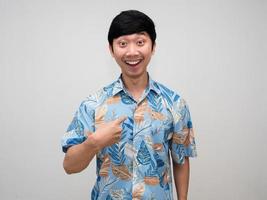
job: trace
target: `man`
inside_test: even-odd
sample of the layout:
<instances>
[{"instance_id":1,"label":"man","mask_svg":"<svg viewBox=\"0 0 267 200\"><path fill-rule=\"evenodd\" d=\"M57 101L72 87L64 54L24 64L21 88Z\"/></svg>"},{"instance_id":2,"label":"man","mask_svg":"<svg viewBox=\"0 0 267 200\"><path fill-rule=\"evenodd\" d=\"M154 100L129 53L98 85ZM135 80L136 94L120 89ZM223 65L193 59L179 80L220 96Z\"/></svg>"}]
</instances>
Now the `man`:
<instances>
[{"instance_id":1,"label":"man","mask_svg":"<svg viewBox=\"0 0 267 200\"><path fill-rule=\"evenodd\" d=\"M111 24L108 35L109 46L111 54L121 68L121 75L116 81L90 96L82 102L62 141L62 146L65 153L64 168L68 174L82 172L96 155L97 163L97 179L91 194L91 199L157 199L161 200L172 199L172 178L169 152L171 152L173 163L173 172L178 199L183 200L187 199L189 180L189 157L196 156L195 143L190 115L187 104L179 95L161 84L152 80L147 71L147 67L155 50L156 33L154 23L148 16L141 12L132 10L122 12L114 18Z\"/></svg>"}]
</instances>

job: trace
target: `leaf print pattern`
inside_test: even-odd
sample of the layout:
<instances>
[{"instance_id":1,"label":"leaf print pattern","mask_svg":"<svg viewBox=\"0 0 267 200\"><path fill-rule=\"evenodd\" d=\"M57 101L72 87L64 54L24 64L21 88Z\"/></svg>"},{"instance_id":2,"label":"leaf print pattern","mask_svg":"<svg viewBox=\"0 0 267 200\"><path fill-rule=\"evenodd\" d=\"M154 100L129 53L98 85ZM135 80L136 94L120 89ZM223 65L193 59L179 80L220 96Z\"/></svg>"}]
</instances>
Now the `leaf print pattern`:
<instances>
[{"instance_id":1,"label":"leaf print pattern","mask_svg":"<svg viewBox=\"0 0 267 200\"><path fill-rule=\"evenodd\" d=\"M157 177L144 177L144 180L145 184L150 185L158 185L159 183L159 178Z\"/></svg>"},{"instance_id":2,"label":"leaf print pattern","mask_svg":"<svg viewBox=\"0 0 267 200\"><path fill-rule=\"evenodd\" d=\"M159 143L155 143L157 144L153 144L153 146L152 146L155 151L162 151L163 149L163 144Z\"/></svg>"},{"instance_id":3,"label":"leaf print pattern","mask_svg":"<svg viewBox=\"0 0 267 200\"><path fill-rule=\"evenodd\" d=\"M138 160L140 164L145 165L146 165L150 164L151 160L151 157L146 145L144 141L142 141L140 147L140 148L137 154L137 160Z\"/></svg>"},{"instance_id":4,"label":"leaf print pattern","mask_svg":"<svg viewBox=\"0 0 267 200\"><path fill-rule=\"evenodd\" d=\"M145 187L144 182L140 182L142 183L135 184L133 187L133 196L132 194L133 200L141 200L143 196L145 189Z\"/></svg>"},{"instance_id":5,"label":"leaf print pattern","mask_svg":"<svg viewBox=\"0 0 267 200\"><path fill-rule=\"evenodd\" d=\"M146 100L142 101L142 102L136 110L134 115L134 119L135 123L139 124L144 121L144 117L145 113L150 112L150 108L149 110L147 100Z\"/></svg>"},{"instance_id":6,"label":"leaf print pattern","mask_svg":"<svg viewBox=\"0 0 267 200\"><path fill-rule=\"evenodd\" d=\"M119 95L118 95L111 97L106 100L106 104L110 105L111 104L115 104L119 103L121 99Z\"/></svg>"},{"instance_id":7,"label":"leaf print pattern","mask_svg":"<svg viewBox=\"0 0 267 200\"><path fill-rule=\"evenodd\" d=\"M131 97L130 99L129 96L128 96L124 93L121 93L121 99L122 103L129 105L134 103L134 101Z\"/></svg>"},{"instance_id":8,"label":"leaf print pattern","mask_svg":"<svg viewBox=\"0 0 267 200\"><path fill-rule=\"evenodd\" d=\"M98 109L96 113L95 119L95 123L96 127L98 127L105 122L106 121L104 121L107 110L107 108L104 104L104 106L102 106L99 108Z\"/></svg>"},{"instance_id":9,"label":"leaf print pattern","mask_svg":"<svg viewBox=\"0 0 267 200\"><path fill-rule=\"evenodd\" d=\"M123 148L119 148L119 144L117 143L115 144L114 144L108 148L109 154L112 161L112 163L114 163L116 165L120 165L125 162L126 158L125 153L124 155L124 150Z\"/></svg>"},{"instance_id":10,"label":"leaf print pattern","mask_svg":"<svg viewBox=\"0 0 267 200\"><path fill-rule=\"evenodd\" d=\"M188 128L184 127L182 131L182 134L177 133L172 135L174 136L172 138L173 143L178 144L184 144L185 146L189 146L190 144L194 142L194 132L192 128Z\"/></svg>"},{"instance_id":11,"label":"leaf print pattern","mask_svg":"<svg viewBox=\"0 0 267 200\"><path fill-rule=\"evenodd\" d=\"M112 199L117 200L123 200L123 197L124 193L123 189L118 189L120 190L113 190L111 191L111 195Z\"/></svg>"},{"instance_id":12,"label":"leaf print pattern","mask_svg":"<svg viewBox=\"0 0 267 200\"><path fill-rule=\"evenodd\" d=\"M103 177L107 177L108 175L108 173L110 166L111 163L108 155L107 154L104 158L104 160L101 166L100 170L99 175Z\"/></svg>"},{"instance_id":13,"label":"leaf print pattern","mask_svg":"<svg viewBox=\"0 0 267 200\"><path fill-rule=\"evenodd\" d=\"M152 119L156 120L160 120L161 121L165 120L165 116L161 113L153 111L152 112Z\"/></svg>"},{"instance_id":14,"label":"leaf print pattern","mask_svg":"<svg viewBox=\"0 0 267 200\"><path fill-rule=\"evenodd\" d=\"M77 116L75 116L72 121L69 127L68 128L67 132L68 130L68 132L72 130L76 130L74 131L78 134L76 135L83 135L84 133L84 127L82 123L78 120Z\"/></svg>"},{"instance_id":15,"label":"leaf print pattern","mask_svg":"<svg viewBox=\"0 0 267 200\"><path fill-rule=\"evenodd\" d=\"M91 199L96 200L123 200L160 199L173 200L172 191L172 185L170 159L171 155L174 162L182 164L186 156L195 158L196 154L195 138L190 114L188 106L185 101L175 92L149 78L149 83L143 94L140 102L135 101L126 89L120 76L118 80L107 86L90 96L81 104L74 117L66 133L62 139L62 146L64 153L72 146L84 142L87 137L85 133L89 131L93 134L98 127L105 122L109 122L121 116L127 116L127 118L121 125L122 129L120 140L116 143L100 150L96 155L97 178L91 194Z\"/></svg>"},{"instance_id":16,"label":"leaf print pattern","mask_svg":"<svg viewBox=\"0 0 267 200\"><path fill-rule=\"evenodd\" d=\"M157 152L155 152L154 155L155 161L156 159L157 166L158 168L163 167L165 163L164 162L162 159L161 160Z\"/></svg>"},{"instance_id":17,"label":"leaf print pattern","mask_svg":"<svg viewBox=\"0 0 267 200\"><path fill-rule=\"evenodd\" d=\"M112 165L112 171L114 175L122 180L129 180L132 178L132 174L129 171L126 165Z\"/></svg>"}]
</instances>

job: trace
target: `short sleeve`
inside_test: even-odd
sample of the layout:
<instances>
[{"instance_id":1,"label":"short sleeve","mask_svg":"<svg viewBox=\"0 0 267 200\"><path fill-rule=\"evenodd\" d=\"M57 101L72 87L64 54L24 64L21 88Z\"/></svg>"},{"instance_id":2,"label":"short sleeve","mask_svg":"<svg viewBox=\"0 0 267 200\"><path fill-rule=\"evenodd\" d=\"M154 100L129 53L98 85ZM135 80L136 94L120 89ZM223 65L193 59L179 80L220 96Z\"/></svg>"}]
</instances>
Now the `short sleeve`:
<instances>
[{"instance_id":1,"label":"short sleeve","mask_svg":"<svg viewBox=\"0 0 267 200\"><path fill-rule=\"evenodd\" d=\"M195 138L192 122L188 105L186 103L183 99L179 99L174 105L174 109L173 111L174 113L173 132L171 143L171 151L172 157L175 162L179 164L183 164L184 162L184 158L187 157L196 157L197 155L196 147Z\"/></svg>"},{"instance_id":2,"label":"short sleeve","mask_svg":"<svg viewBox=\"0 0 267 200\"><path fill-rule=\"evenodd\" d=\"M87 132L94 132L95 130L94 121L94 109L91 108L85 100L84 102L82 102L79 108L76 112L74 116L72 121L68 127L66 132L63 136L61 141L62 151L66 153L68 148L74 145L79 144L85 141L87 137Z\"/></svg>"}]
</instances>

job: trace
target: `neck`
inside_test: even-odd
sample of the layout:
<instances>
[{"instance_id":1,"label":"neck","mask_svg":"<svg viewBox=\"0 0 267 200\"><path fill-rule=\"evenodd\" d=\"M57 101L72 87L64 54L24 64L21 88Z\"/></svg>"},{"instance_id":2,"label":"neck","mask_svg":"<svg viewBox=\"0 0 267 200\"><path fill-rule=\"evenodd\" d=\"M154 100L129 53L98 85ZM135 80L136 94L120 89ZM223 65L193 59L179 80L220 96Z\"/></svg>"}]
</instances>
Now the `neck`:
<instances>
[{"instance_id":1,"label":"neck","mask_svg":"<svg viewBox=\"0 0 267 200\"><path fill-rule=\"evenodd\" d=\"M128 77L123 74L122 75L122 79L127 90L135 97L139 98L142 94L143 92L146 88L148 84L148 75L149 74L145 73L144 74L136 78Z\"/></svg>"}]
</instances>

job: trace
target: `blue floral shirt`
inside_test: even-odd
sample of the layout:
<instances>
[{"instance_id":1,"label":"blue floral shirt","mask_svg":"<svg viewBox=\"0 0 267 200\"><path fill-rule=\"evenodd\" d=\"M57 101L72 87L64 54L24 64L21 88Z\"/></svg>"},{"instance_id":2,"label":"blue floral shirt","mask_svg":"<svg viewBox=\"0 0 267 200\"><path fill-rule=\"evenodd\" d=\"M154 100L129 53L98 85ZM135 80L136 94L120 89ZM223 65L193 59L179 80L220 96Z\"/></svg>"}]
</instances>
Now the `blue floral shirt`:
<instances>
[{"instance_id":1,"label":"blue floral shirt","mask_svg":"<svg viewBox=\"0 0 267 200\"><path fill-rule=\"evenodd\" d=\"M183 164L185 156L192 157L197 156L193 129L190 115L188 107L185 101L178 94L161 84L156 82L149 78L149 84L138 102L131 96L124 86L121 76L117 81L91 95L84 101L81 104L66 132L62 139L62 148L65 153L70 146L82 143L87 137L87 132L95 132L99 125L104 122L108 122L122 116L128 117L122 124L122 130L120 142L104 148L96 154L97 171L96 169L97 180L91 194L91 200L115 200L146 199L173 200L170 155L175 163Z\"/></svg>"}]
</instances>

